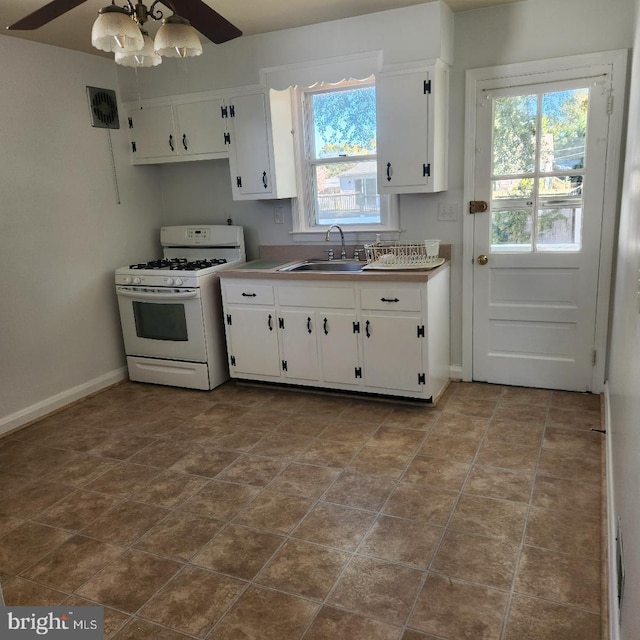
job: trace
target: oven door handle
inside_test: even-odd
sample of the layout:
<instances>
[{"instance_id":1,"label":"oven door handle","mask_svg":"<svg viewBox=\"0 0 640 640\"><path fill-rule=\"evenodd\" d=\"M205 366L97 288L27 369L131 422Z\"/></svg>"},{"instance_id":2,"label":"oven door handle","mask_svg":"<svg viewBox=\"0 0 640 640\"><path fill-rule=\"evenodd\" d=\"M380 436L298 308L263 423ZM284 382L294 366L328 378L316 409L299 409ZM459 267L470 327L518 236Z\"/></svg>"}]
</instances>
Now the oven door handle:
<instances>
[{"instance_id":1,"label":"oven door handle","mask_svg":"<svg viewBox=\"0 0 640 640\"><path fill-rule=\"evenodd\" d=\"M116 291L117 295L142 300L165 301L181 300L199 298L199 291L196 289L192 289L176 292L154 291L137 291L129 289L125 287L117 287Z\"/></svg>"}]
</instances>

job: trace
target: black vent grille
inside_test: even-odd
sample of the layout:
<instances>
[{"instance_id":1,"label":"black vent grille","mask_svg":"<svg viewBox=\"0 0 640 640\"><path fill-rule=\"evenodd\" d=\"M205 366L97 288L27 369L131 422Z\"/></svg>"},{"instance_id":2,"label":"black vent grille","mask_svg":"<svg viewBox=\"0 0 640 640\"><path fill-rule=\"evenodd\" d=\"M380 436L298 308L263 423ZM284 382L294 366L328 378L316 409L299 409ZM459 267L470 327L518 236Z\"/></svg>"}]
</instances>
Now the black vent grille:
<instances>
[{"instance_id":1,"label":"black vent grille","mask_svg":"<svg viewBox=\"0 0 640 640\"><path fill-rule=\"evenodd\" d=\"M87 93L89 102L91 118L91 125L94 127L112 129L119 129L119 122L116 96L115 91L111 90L87 86Z\"/></svg>"}]
</instances>

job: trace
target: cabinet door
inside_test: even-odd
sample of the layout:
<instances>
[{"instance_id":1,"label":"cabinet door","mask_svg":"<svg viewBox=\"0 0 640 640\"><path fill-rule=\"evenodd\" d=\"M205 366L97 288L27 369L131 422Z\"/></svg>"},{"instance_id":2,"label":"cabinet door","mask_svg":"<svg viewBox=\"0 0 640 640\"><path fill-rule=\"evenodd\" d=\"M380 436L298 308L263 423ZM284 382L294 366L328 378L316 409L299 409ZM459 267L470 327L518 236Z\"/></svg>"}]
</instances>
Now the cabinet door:
<instances>
[{"instance_id":1,"label":"cabinet door","mask_svg":"<svg viewBox=\"0 0 640 640\"><path fill-rule=\"evenodd\" d=\"M359 385L361 381L356 372L360 369L358 355L358 335L354 330L357 316L353 313L334 311L332 312L317 312L323 380L326 382Z\"/></svg>"},{"instance_id":2,"label":"cabinet door","mask_svg":"<svg viewBox=\"0 0 640 640\"><path fill-rule=\"evenodd\" d=\"M264 94L252 94L233 98L230 105L231 141L229 152L232 184L232 189L235 196L243 196L256 198L263 197L269 197L272 193L272 176L267 129L267 114Z\"/></svg>"},{"instance_id":3,"label":"cabinet door","mask_svg":"<svg viewBox=\"0 0 640 640\"><path fill-rule=\"evenodd\" d=\"M424 326L419 315L380 315L368 314L361 318L361 331L363 343L363 374L365 386L374 388L404 390L414 392L424 390L425 368L423 357L424 337L419 336L419 327Z\"/></svg>"},{"instance_id":4,"label":"cabinet door","mask_svg":"<svg viewBox=\"0 0 640 640\"><path fill-rule=\"evenodd\" d=\"M282 347L283 373L284 377L319 381L319 367L316 318L313 312L309 311L281 311L279 319L280 334Z\"/></svg>"},{"instance_id":5,"label":"cabinet door","mask_svg":"<svg viewBox=\"0 0 640 640\"><path fill-rule=\"evenodd\" d=\"M131 112L129 116L129 122L133 151L133 160L138 160L178 155L178 142L175 135L172 109L170 105L147 107Z\"/></svg>"},{"instance_id":6,"label":"cabinet door","mask_svg":"<svg viewBox=\"0 0 640 640\"><path fill-rule=\"evenodd\" d=\"M381 73L376 80L378 165L378 188L380 193L403 193L444 191L447 187L448 103L448 71L444 63L439 62L433 67L387 73Z\"/></svg>"},{"instance_id":7,"label":"cabinet door","mask_svg":"<svg viewBox=\"0 0 640 640\"><path fill-rule=\"evenodd\" d=\"M279 356L276 313L274 308L252 308L235 307L225 310L225 326L228 336L228 344L230 367L231 374L236 377L246 374L280 377L280 361Z\"/></svg>"},{"instance_id":8,"label":"cabinet door","mask_svg":"<svg viewBox=\"0 0 640 640\"><path fill-rule=\"evenodd\" d=\"M185 156L227 152L224 136L225 128L221 115L222 99L209 100L175 105L176 121L176 133L179 138L178 143L181 155Z\"/></svg>"}]
</instances>

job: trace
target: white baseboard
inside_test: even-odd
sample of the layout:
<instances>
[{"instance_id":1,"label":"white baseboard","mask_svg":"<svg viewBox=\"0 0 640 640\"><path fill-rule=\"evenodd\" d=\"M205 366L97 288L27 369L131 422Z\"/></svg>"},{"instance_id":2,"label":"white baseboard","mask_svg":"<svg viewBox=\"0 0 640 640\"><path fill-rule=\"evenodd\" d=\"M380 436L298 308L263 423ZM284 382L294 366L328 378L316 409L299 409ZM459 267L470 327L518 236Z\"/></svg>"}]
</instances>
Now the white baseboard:
<instances>
[{"instance_id":1,"label":"white baseboard","mask_svg":"<svg viewBox=\"0 0 640 640\"><path fill-rule=\"evenodd\" d=\"M605 410L604 414L606 435L606 453L605 457L606 473L607 541L608 581L607 595L608 601L608 622L609 640L620 640L620 624L617 592L618 588L617 561L616 557L617 519L615 507L612 458L612 437L610 399L608 383L604 383L604 390Z\"/></svg>"},{"instance_id":2,"label":"white baseboard","mask_svg":"<svg viewBox=\"0 0 640 640\"><path fill-rule=\"evenodd\" d=\"M462 372L462 366L460 365L450 365L450 373L449 375L451 380L456 381L462 380L463 379Z\"/></svg>"},{"instance_id":3,"label":"white baseboard","mask_svg":"<svg viewBox=\"0 0 640 640\"><path fill-rule=\"evenodd\" d=\"M4 434L40 418L56 410L128 378L127 367L122 367L82 384L55 395L7 416L0 418L0 435Z\"/></svg>"}]
</instances>

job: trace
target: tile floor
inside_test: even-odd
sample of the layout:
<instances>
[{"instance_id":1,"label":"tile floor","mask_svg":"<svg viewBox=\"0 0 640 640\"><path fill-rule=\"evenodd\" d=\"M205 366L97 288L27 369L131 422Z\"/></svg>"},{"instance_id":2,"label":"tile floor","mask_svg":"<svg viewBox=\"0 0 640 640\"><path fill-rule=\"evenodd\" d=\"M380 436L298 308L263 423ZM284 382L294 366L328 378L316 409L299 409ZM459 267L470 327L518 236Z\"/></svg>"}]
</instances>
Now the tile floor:
<instances>
[{"instance_id":1,"label":"tile floor","mask_svg":"<svg viewBox=\"0 0 640 640\"><path fill-rule=\"evenodd\" d=\"M285 640L423 640L437 638L483 640L595 640L600 638L601 613L600 512L602 435L590 430L601 426L598 396L453 382L438 407L239 385L231 382L208 393L132 383L121 384L0 440L0 575L7 604L100 604L105 607L106 637L116 640L183 640L187 638Z\"/></svg>"}]
</instances>

